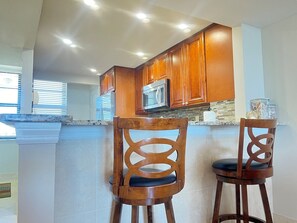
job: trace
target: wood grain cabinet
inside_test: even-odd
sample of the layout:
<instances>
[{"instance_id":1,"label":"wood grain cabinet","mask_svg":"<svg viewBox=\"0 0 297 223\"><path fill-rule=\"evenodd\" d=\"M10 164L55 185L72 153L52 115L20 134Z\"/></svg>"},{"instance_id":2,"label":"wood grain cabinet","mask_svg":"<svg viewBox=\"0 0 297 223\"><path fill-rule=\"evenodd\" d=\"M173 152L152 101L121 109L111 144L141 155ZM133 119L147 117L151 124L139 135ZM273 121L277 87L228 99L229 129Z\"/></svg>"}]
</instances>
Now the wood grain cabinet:
<instances>
[{"instance_id":1,"label":"wood grain cabinet","mask_svg":"<svg viewBox=\"0 0 297 223\"><path fill-rule=\"evenodd\" d=\"M210 102L225 100L231 100L235 98L234 87L233 55L232 44L232 28L216 24L214 24L206 29L204 32L205 38L205 60L206 66L207 88L207 101Z\"/></svg>"},{"instance_id":2,"label":"wood grain cabinet","mask_svg":"<svg viewBox=\"0 0 297 223\"><path fill-rule=\"evenodd\" d=\"M144 85L146 85L154 82L155 81L168 77L168 64L169 62L168 57L168 53L165 53L158 56L152 60L148 62L144 65Z\"/></svg>"},{"instance_id":3,"label":"wood grain cabinet","mask_svg":"<svg viewBox=\"0 0 297 223\"><path fill-rule=\"evenodd\" d=\"M235 99L234 86L233 57L232 42L232 28L216 24L212 24L200 32L179 43L143 65L142 70L142 82L144 86L162 78L170 78L170 108L177 108L187 106L192 106L212 102L226 100L231 100ZM137 95L136 104L136 110L141 113L142 111L140 105L142 98Z\"/></svg>"},{"instance_id":4,"label":"wood grain cabinet","mask_svg":"<svg viewBox=\"0 0 297 223\"><path fill-rule=\"evenodd\" d=\"M114 79L114 69L111 69L105 73L104 74L100 76L100 95L106 94L107 93L111 91L114 91L115 86Z\"/></svg>"},{"instance_id":5,"label":"wood grain cabinet","mask_svg":"<svg viewBox=\"0 0 297 223\"><path fill-rule=\"evenodd\" d=\"M170 102L171 108L175 108L194 105L206 102L206 93L205 70L204 45L204 37L202 33L188 39L187 40L171 49L169 53L170 67Z\"/></svg>"},{"instance_id":6,"label":"wood grain cabinet","mask_svg":"<svg viewBox=\"0 0 297 223\"><path fill-rule=\"evenodd\" d=\"M122 117L135 117L135 69L117 66L115 66L100 76L100 87L103 86L103 90L99 89L101 94L111 91L115 91L115 115Z\"/></svg>"},{"instance_id":7,"label":"wood grain cabinet","mask_svg":"<svg viewBox=\"0 0 297 223\"><path fill-rule=\"evenodd\" d=\"M143 108L142 101L143 101L142 94L142 89L144 85L145 69L145 67L143 66L139 67L138 66L135 70L135 111L136 115L142 115L146 114L146 113Z\"/></svg>"}]
</instances>

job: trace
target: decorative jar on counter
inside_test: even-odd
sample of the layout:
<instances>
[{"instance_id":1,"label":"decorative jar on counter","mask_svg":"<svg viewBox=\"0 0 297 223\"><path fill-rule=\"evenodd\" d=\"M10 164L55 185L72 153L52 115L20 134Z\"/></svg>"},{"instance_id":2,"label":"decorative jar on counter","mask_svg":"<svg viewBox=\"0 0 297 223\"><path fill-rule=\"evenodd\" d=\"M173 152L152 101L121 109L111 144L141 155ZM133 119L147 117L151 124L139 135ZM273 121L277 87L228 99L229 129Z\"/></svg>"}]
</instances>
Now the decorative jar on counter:
<instances>
[{"instance_id":1,"label":"decorative jar on counter","mask_svg":"<svg viewBox=\"0 0 297 223\"><path fill-rule=\"evenodd\" d=\"M268 107L269 109L270 99L268 98L259 98L255 99L252 99L250 102L250 109L258 114L258 118L261 119L267 119L271 118L269 116Z\"/></svg>"}]
</instances>

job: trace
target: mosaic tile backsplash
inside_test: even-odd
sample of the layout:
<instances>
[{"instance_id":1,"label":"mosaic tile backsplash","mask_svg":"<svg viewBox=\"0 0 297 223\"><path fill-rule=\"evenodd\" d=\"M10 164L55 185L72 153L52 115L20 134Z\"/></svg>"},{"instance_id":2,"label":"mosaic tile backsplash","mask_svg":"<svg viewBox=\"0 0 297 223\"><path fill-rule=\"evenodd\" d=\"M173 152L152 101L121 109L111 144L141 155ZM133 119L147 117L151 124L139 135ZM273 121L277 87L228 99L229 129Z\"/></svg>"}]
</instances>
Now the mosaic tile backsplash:
<instances>
[{"instance_id":1,"label":"mosaic tile backsplash","mask_svg":"<svg viewBox=\"0 0 297 223\"><path fill-rule=\"evenodd\" d=\"M203 113L204 111L208 111L210 110L215 112L218 121L224 121L228 122L231 121L235 121L235 107L234 100L223 100L225 101L212 102L208 104L196 107L182 108L177 109L175 110L163 111L151 113L147 116L154 117L171 117L175 118L182 117L186 117L191 121L203 121Z\"/></svg>"}]
</instances>

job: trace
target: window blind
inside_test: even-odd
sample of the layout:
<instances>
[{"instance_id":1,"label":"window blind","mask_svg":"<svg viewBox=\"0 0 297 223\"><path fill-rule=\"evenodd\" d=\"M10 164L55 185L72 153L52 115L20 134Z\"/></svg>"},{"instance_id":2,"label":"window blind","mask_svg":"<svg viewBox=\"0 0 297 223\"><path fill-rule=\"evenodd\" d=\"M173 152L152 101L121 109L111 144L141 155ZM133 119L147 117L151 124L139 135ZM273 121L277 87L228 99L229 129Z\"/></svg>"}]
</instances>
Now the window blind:
<instances>
[{"instance_id":1,"label":"window blind","mask_svg":"<svg viewBox=\"0 0 297 223\"><path fill-rule=\"evenodd\" d=\"M16 114L20 112L20 107L21 81L21 77L20 73L16 73L2 72L0 70L0 113L2 114L7 113ZM15 137L15 129L2 123L0 123L0 137L10 138L11 137Z\"/></svg>"},{"instance_id":2,"label":"window blind","mask_svg":"<svg viewBox=\"0 0 297 223\"><path fill-rule=\"evenodd\" d=\"M34 80L33 87L33 114L45 114L62 115L66 115L67 113L67 84L62 82L47 81L41 80Z\"/></svg>"}]
</instances>

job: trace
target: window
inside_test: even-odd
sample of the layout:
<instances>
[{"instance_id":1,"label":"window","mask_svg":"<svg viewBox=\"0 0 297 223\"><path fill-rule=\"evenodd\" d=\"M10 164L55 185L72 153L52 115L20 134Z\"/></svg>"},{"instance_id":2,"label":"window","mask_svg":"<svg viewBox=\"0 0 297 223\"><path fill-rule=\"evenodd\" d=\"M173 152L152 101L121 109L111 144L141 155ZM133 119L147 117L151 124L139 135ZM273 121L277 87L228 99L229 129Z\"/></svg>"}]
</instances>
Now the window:
<instances>
[{"instance_id":1,"label":"window","mask_svg":"<svg viewBox=\"0 0 297 223\"><path fill-rule=\"evenodd\" d=\"M3 72L0 71L0 114L7 113L15 114L20 112L20 94L21 90L20 77L21 76L19 73L15 73ZM2 123L0 123L0 137L10 138L11 137L15 137L15 129Z\"/></svg>"},{"instance_id":2,"label":"window","mask_svg":"<svg viewBox=\"0 0 297 223\"><path fill-rule=\"evenodd\" d=\"M39 80L34 80L33 87L33 114L45 114L62 115L66 115L67 113L67 83L49 81Z\"/></svg>"}]
</instances>

